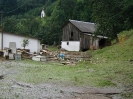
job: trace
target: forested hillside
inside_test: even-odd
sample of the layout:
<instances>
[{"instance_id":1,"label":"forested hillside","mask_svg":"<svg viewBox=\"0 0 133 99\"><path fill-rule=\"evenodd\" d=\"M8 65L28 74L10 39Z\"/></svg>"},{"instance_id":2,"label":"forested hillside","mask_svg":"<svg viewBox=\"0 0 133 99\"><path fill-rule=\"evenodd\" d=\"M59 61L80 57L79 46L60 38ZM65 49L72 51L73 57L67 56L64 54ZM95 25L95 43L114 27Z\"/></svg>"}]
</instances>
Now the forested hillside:
<instances>
[{"instance_id":1,"label":"forested hillside","mask_svg":"<svg viewBox=\"0 0 133 99\"><path fill-rule=\"evenodd\" d=\"M1 17L0 21L1 23L1 27L3 27L3 31L9 32L17 34L21 34L23 35L36 37L41 39L41 42L47 44L53 44L54 40L58 44L60 44L62 33L62 26L70 19L84 21L93 22L97 24L98 26L97 33L107 36L111 39L117 39L117 34L122 31L125 30L129 30L133 28L133 1L131 0L107 0L109 1L103 0L0 0L0 9ZM43 7L45 12L46 16L43 18L40 17Z\"/></svg>"}]
</instances>

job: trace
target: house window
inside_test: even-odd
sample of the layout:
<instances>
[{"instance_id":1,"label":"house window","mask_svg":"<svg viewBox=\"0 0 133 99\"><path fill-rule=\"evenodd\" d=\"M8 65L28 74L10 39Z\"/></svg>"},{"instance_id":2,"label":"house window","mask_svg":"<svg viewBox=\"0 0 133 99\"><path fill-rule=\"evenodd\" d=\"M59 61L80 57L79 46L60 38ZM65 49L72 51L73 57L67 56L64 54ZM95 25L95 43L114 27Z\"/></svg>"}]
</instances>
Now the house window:
<instances>
[{"instance_id":1,"label":"house window","mask_svg":"<svg viewBox=\"0 0 133 99\"><path fill-rule=\"evenodd\" d=\"M67 45L69 45L69 42L67 42Z\"/></svg>"},{"instance_id":2,"label":"house window","mask_svg":"<svg viewBox=\"0 0 133 99\"><path fill-rule=\"evenodd\" d=\"M71 32L69 40L73 41L73 32Z\"/></svg>"}]
</instances>

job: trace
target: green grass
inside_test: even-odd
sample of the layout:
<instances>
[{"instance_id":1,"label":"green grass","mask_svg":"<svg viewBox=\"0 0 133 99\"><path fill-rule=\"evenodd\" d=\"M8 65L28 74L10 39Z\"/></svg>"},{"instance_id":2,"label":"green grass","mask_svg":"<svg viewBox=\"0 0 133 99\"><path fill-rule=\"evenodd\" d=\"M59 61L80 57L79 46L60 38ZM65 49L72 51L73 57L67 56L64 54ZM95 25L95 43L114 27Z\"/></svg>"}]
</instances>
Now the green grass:
<instances>
[{"instance_id":1,"label":"green grass","mask_svg":"<svg viewBox=\"0 0 133 99\"><path fill-rule=\"evenodd\" d=\"M24 72L21 73L17 78L17 80L20 80L25 82L36 83L55 82L63 82L70 83L75 85L92 86L102 87L109 86L117 86L117 84L129 85L133 83L133 62L132 64L128 61L131 59L133 59L133 35L131 35L133 32L132 30L128 32L127 31L122 33L121 34L121 35L125 35L124 33L126 33L126 35L129 35L128 39L120 43L101 49L93 51L94 52L91 51L93 57L91 62L83 62L83 61L74 66L69 66L63 65L59 63L55 62L51 63L47 63L35 62L31 60L23 60L22 62L26 63L27 64L31 64L24 67L20 67L22 68Z\"/></svg>"},{"instance_id":2,"label":"green grass","mask_svg":"<svg viewBox=\"0 0 133 99\"><path fill-rule=\"evenodd\" d=\"M71 83L75 85L93 86L113 86L117 85L110 80L110 79L114 78L115 75L112 74L108 75L108 72L110 71L105 71L105 69L104 69L100 71L98 70L103 66L97 66L89 63L83 62L82 62L75 66L66 66L62 65L59 63L44 63L46 64L39 63L35 63L30 60L26 60L25 64L26 63L31 65L29 66L23 67L24 72L20 74L17 78L17 80L19 80L30 83L37 83L54 82L66 82Z\"/></svg>"},{"instance_id":3,"label":"green grass","mask_svg":"<svg viewBox=\"0 0 133 99\"><path fill-rule=\"evenodd\" d=\"M58 51L58 50L57 46L50 46L47 48L51 51Z\"/></svg>"}]
</instances>

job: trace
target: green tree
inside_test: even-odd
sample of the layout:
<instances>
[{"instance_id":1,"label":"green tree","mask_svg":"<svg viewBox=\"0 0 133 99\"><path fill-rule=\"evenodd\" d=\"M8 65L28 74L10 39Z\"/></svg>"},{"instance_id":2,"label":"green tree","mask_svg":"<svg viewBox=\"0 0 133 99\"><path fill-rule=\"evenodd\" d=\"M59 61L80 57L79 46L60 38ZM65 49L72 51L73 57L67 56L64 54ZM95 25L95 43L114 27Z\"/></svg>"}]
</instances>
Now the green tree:
<instances>
[{"instance_id":1,"label":"green tree","mask_svg":"<svg viewBox=\"0 0 133 99\"><path fill-rule=\"evenodd\" d=\"M108 0L110 1L101 0L97 1L98 0L91 0L91 4L93 9L91 10L93 11L92 16L93 21L97 24L97 32L95 33L99 33L103 35L107 36L111 39L115 39L113 38L117 39L117 34L121 31L123 30L123 25L122 27L123 21L123 19L121 15L121 10L122 6L121 4L121 0L116 0L118 1L114 0L112 1Z\"/></svg>"},{"instance_id":2,"label":"green tree","mask_svg":"<svg viewBox=\"0 0 133 99\"><path fill-rule=\"evenodd\" d=\"M55 41L58 43L60 43L61 37L62 36L61 31L62 33L61 29L62 31L61 27L68 21L68 19L72 18L73 14L73 11L76 4L76 0L59 0L55 3L57 3L54 7L53 12L52 10L51 16L47 21L48 29L47 33L48 37L49 40L48 40L50 44L54 42Z\"/></svg>"},{"instance_id":3,"label":"green tree","mask_svg":"<svg viewBox=\"0 0 133 99\"><path fill-rule=\"evenodd\" d=\"M73 12L73 19L78 20L80 20L81 17L80 14L82 11L84 6L83 3L85 1L78 1L76 4L76 5Z\"/></svg>"},{"instance_id":4,"label":"green tree","mask_svg":"<svg viewBox=\"0 0 133 99\"><path fill-rule=\"evenodd\" d=\"M9 12L17 8L17 0L0 0L0 9L4 12ZM12 13L14 13L13 11Z\"/></svg>"},{"instance_id":5,"label":"green tree","mask_svg":"<svg viewBox=\"0 0 133 99\"><path fill-rule=\"evenodd\" d=\"M13 17L9 18L5 18L3 21L3 23L4 31L14 33L16 32L16 25L17 27L16 23L19 21L17 20Z\"/></svg>"},{"instance_id":6,"label":"green tree","mask_svg":"<svg viewBox=\"0 0 133 99\"><path fill-rule=\"evenodd\" d=\"M79 20L86 21L90 22L91 20L91 15L92 11L90 10L92 10L89 4L90 0L81 0L77 2L73 12L74 14L73 15L73 19Z\"/></svg>"},{"instance_id":7,"label":"green tree","mask_svg":"<svg viewBox=\"0 0 133 99\"><path fill-rule=\"evenodd\" d=\"M57 3L52 3L51 0L48 1L50 2L46 2L48 3L44 5L47 6L44 8L46 8L45 12L47 17L50 17L53 11L56 4Z\"/></svg>"},{"instance_id":8,"label":"green tree","mask_svg":"<svg viewBox=\"0 0 133 99\"><path fill-rule=\"evenodd\" d=\"M122 25L124 25L124 29L128 30L133 28L133 9L132 11L133 7L133 1L131 0L123 0L122 3L123 5L122 10L121 14L122 13L123 20L124 24Z\"/></svg>"},{"instance_id":9,"label":"green tree","mask_svg":"<svg viewBox=\"0 0 133 99\"><path fill-rule=\"evenodd\" d=\"M24 39L23 39L21 47L22 46L25 50L25 47L29 45L29 40L30 39L26 38Z\"/></svg>"}]
</instances>

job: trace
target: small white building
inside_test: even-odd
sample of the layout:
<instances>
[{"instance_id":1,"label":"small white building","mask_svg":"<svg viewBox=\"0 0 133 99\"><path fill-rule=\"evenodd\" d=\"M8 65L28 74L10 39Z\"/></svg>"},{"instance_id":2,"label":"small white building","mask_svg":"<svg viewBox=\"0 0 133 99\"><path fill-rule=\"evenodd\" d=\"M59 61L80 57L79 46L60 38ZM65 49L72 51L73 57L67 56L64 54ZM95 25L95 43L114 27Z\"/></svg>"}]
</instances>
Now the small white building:
<instances>
[{"instance_id":1,"label":"small white building","mask_svg":"<svg viewBox=\"0 0 133 99\"><path fill-rule=\"evenodd\" d=\"M5 48L9 48L9 44L12 42L15 42L16 44L16 48L20 48L23 49L22 44L24 39L27 38L26 36L18 35L9 33L5 33L4 31L4 33L0 32L0 50L3 50ZM29 49L31 53L32 52L40 52L40 40L36 38L29 37L28 36L29 44L29 45L25 47L25 49Z\"/></svg>"},{"instance_id":2,"label":"small white building","mask_svg":"<svg viewBox=\"0 0 133 99\"><path fill-rule=\"evenodd\" d=\"M67 50L68 51L79 51L80 49L80 41L61 41L61 46L62 48Z\"/></svg>"},{"instance_id":3,"label":"small white building","mask_svg":"<svg viewBox=\"0 0 133 99\"><path fill-rule=\"evenodd\" d=\"M45 17L44 7L41 12L41 18Z\"/></svg>"}]
</instances>

